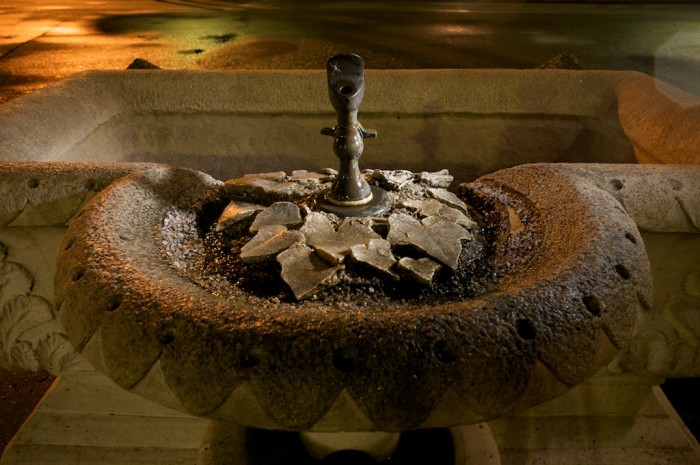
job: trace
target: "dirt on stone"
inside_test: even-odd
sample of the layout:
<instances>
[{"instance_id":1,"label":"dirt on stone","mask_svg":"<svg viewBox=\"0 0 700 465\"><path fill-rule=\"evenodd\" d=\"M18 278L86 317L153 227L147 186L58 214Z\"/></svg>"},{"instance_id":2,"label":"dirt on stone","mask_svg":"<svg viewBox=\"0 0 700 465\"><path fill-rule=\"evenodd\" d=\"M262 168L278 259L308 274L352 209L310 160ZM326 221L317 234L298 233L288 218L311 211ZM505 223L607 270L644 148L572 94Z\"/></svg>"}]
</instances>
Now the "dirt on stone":
<instances>
[{"instance_id":1,"label":"dirt on stone","mask_svg":"<svg viewBox=\"0 0 700 465\"><path fill-rule=\"evenodd\" d=\"M54 382L56 378L45 371L17 373L0 371L0 455L4 451L12 439L32 413L40 401Z\"/></svg>"},{"instance_id":2,"label":"dirt on stone","mask_svg":"<svg viewBox=\"0 0 700 465\"><path fill-rule=\"evenodd\" d=\"M360 264L346 259L340 277L340 283L303 301L297 301L287 285L280 277L279 264L274 260L259 264L245 264L240 258L241 249L255 234L247 231L235 233L216 231L216 216L211 213L222 211L226 205L227 199L222 199L218 207L206 206L197 218L190 214L171 216L171 224L176 224L177 232L171 235L178 243L175 262L198 284L218 296L259 304L320 305L348 310L372 307L389 309L397 307L433 305L464 300L482 293L489 287L488 257L491 253L484 220L479 212L473 211L470 215L481 225L473 230L475 240L465 242L459 260L459 265L455 271L443 266L430 286L417 285L410 278L395 282ZM423 256L408 245L393 249L397 258L404 257L419 258ZM188 251L188 257L181 256L183 247ZM308 203L310 199L303 199L297 203ZM331 218L335 224L339 218Z\"/></svg>"}]
</instances>

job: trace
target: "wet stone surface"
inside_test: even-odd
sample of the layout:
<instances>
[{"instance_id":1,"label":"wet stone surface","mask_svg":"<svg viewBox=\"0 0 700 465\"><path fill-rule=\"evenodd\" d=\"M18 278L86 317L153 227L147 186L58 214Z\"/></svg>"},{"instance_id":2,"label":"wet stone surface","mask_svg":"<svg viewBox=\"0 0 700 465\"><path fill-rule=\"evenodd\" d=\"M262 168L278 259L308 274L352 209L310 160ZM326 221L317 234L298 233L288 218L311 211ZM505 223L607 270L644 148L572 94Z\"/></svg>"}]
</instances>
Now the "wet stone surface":
<instances>
[{"instance_id":1,"label":"wet stone surface","mask_svg":"<svg viewBox=\"0 0 700 465\"><path fill-rule=\"evenodd\" d=\"M462 250L462 241L471 239L470 233L459 225L447 219L431 216L420 221L407 214L397 213L389 216L389 233L387 239L393 246L412 246L426 256L435 259L453 269L457 268Z\"/></svg>"},{"instance_id":2,"label":"wet stone surface","mask_svg":"<svg viewBox=\"0 0 700 465\"><path fill-rule=\"evenodd\" d=\"M419 282L426 285L431 283L437 271L440 269L441 265L428 258L421 258L417 260L407 257L403 257L398 263L398 267L400 271L407 272L408 274Z\"/></svg>"},{"instance_id":3,"label":"wet stone surface","mask_svg":"<svg viewBox=\"0 0 700 465\"><path fill-rule=\"evenodd\" d=\"M392 252L390 242L383 239L371 239L367 245L359 244L352 246L350 250L350 255L353 260L366 265L397 281L400 277L392 270L397 262Z\"/></svg>"},{"instance_id":4,"label":"wet stone surface","mask_svg":"<svg viewBox=\"0 0 700 465\"><path fill-rule=\"evenodd\" d=\"M273 225L279 225L292 226L300 224L302 220L299 207L293 203L284 201L286 202L276 202L256 215L250 227L250 232L255 232L266 226Z\"/></svg>"},{"instance_id":5,"label":"wet stone surface","mask_svg":"<svg viewBox=\"0 0 700 465\"><path fill-rule=\"evenodd\" d=\"M419 180L424 183L431 187L436 188L443 188L445 189L449 187L453 180L453 176L449 174L449 170L444 169L438 172L422 172L419 176Z\"/></svg>"},{"instance_id":6,"label":"wet stone surface","mask_svg":"<svg viewBox=\"0 0 700 465\"><path fill-rule=\"evenodd\" d=\"M247 202L237 201L232 201L224 210L217 222L216 230L219 231L236 228L243 232L244 228L250 226L257 213L263 211L266 207L263 205Z\"/></svg>"},{"instance_id":7,"label":"wet stone surface","mask_svg":"<svg viewBox=\"0 0 700 465\"><path fill-rule=\"evenodd\" d=\"M403 170L364 170L363 174L369 183L386 189L394 199L394 208L380 217L341 217L317 209L315 199L329 188L337 173L330 168L319 172L295 171L288 175L283 172L248 175L226 182L220 206L205 209L219 212L217 217L196 219L180 214L181 226L172 215L164 230L163 250L177 269L189 275L194 281L217 295L274 303L335 305L344 308L402 305L410 298L414 303L457 300L474 295L482 284L481 272L488 249L480 227L472 217L469 207L455 194L447 190L453 177L445 170L434 173L414 173Z\"/></svg>"}]
</instances>

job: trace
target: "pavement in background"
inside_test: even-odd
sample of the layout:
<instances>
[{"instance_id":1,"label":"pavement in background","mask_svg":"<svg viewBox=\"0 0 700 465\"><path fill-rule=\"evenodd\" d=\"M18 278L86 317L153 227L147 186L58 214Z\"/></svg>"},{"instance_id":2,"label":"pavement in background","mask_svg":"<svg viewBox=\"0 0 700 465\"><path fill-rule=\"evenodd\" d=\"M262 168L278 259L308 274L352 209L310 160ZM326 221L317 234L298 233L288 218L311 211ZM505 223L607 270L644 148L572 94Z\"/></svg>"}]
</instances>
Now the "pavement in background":
<instances>
[{"instance_id":1,"label":"pavement in background","mask_svg":"<svg viewBox=\"0 0 700 465\"><path fill-rule=\"evenodd\" d=\"M244 2L232 0L3 0L0 4L0 103L86 69L124 69L136 58L143 58L165 69L324 69L327 57L346 51L361 54L370 68L534 68L561 53L573 53L585 69L637 70L650 74L700 96L700 5L623 5L436 2L401 2L394 0L351 2L283 0Z\"/></svg>"}]
</instances>

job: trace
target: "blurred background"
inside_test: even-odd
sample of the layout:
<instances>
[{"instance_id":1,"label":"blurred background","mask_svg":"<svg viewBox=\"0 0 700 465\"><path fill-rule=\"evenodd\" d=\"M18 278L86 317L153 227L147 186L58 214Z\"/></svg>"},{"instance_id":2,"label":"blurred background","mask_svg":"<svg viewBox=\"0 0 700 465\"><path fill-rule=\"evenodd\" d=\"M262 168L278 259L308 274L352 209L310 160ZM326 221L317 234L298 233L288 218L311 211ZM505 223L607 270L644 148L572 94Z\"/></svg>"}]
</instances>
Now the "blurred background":
<instances>
[{"instance_id":1,"label":"blurred background","mask_svg":"<svg viewBox=\"0 0 700 465\"><path fill-rule=\"evenodd\" d=\"M700 3L551 3L383 0L377 1L266 0L249 2L232 0L1 0L0 5L0 103L85 69L124 69L137 57L167 69L324 69L326 58L340 52L354 52L363 56L368 68L536 68L563 54L549 66L642 71L700 96Z\"/></svg>"}]
</instances>

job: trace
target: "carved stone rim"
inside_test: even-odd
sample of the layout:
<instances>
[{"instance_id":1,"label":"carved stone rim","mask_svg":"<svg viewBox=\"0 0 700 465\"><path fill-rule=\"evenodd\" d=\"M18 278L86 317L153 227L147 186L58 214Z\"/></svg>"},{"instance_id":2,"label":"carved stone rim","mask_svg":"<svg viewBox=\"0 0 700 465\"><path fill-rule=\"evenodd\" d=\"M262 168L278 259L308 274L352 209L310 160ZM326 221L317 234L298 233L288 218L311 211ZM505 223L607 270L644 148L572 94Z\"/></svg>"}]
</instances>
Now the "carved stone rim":
<instances>
[{"instance_id":1,"label":"carved stone rim","mask_svg":"<svg viewBox=\"0 0 700 465\"><path fill-rule=\"evenodd\" d=\"M178 275L160 254L157 241L164 215L174 208L188 208L218 193L217 182L201 173L170 167L152 168L124 177L99 194L70 225L58 258L55 297L68 337L90 362L123 387L185 412L266 428L327 431L379 430L390 431L474 423L523 409L556 396L589 377L625 346L633 333L639 308L650 304L651 281L648 261L636 226L614 198L562 165L525 165L492 174L460 188L463 195L489 209L497 227L497 251L493 266L502 277L496 290L478 298L447 305L394 310L370 309L361 312L313 311L302 308L280 312L242 302L221 300ZM518 236L535 234L537 247L512 253L525 244Z\"/></svg>"}]
</instances>

